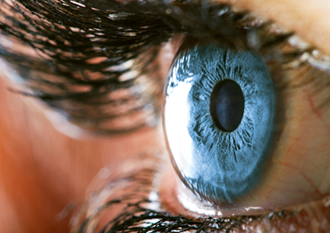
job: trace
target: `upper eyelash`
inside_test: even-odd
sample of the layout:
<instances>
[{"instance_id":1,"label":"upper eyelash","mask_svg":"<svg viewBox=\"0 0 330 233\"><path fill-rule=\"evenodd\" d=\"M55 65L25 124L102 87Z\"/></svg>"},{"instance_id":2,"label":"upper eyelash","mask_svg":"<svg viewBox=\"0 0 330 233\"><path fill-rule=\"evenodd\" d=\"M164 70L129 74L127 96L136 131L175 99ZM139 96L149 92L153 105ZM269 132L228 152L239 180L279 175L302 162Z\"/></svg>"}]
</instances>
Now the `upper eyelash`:
<instances>
[{"instance_id":1,"label":"upper eyelash","mask_svg":"<svg viewBox=\"0 0 330 233\"><path fill-rule=\"evenodd\" d=\"M42 55L43 59L31 56L23 56L16 51L0 48L1 56L11 63L26 81L29 88L33 90L32 96L38 97L53 107L67 112L71 120L90 123L94 122L95 130L108 133L117 133L129 131L145 126L145 121L139 122L135 125L124 128L113 128L107 129L97 128L98 124L103 121L132 114L143 109L146 104L157 106L152 98L145 92L135 90L134 93L128 94L123 98L109 98L109 94L114 93L119 90L135 86L135 77L125 81L120 80L120 76L130 71L132 67L119 67L128 60L137 59L143 60L143 67L137 61L134 66L138 66L140 76L150 69L149 65L156 55L157 51L154 46L161 43L158 39L167 40L168 36L156 32L165 29L161 25L158 31L154 30L159 25L157 18L150 16L148 21L142 19L146 18L141 15L132 15L128 18L124 16L110 22L110 20L99 25L94 21L99 13L91 9L88 13L91 20L85 19L80 15L69 14L57 8L62 14L58 14L46 0L42 6L27 1L25 6L18 3L13 7L4 2L3 14L6 18L0 26L2 32L15 37L28 44ZM108 114L99 114L95 117L95 111L99 110L104 112L103 105L107 103L110 109L128 102L132 103L131 106L126 104L126 109ZM73 101L72 105L83 106L79 109L70 109L62 100ZM107 58L102 63L92 63L91 58ZM144 102L137 105L133 104L134 99ZM109 70L110 67L118 66L116 70ZM149 52L142 57L141 55L143 51ZM86 107L92 108L91 112L86 111ZM155 109L153 114L157 113L160 109ZM93 25L98 27L90 30ZM98 74L99 78L91 77ZM20 12L19 16L14 12ZM54 17L60 17L56 21ZM19 19L23 16L24 20ZM75 91L74 86L78 87ZM27 7L30 11L25 10Z\"/></svg>"},{"instance_id":2,"label":"upper eyelash","mask_svg":"<svg viewBox=\"0 0 330 233\"><path fill-rule=\"evenodd\" d=\"M159 46L175 35L180 33L201 38L218 39L226 46L238 49L246 49L254 46L261 52L267 53L286 42L292 34L279 29L276 24L266 21L262 21L245 11L234 12L229 5L222 4L205 7L204 5L177 4L167 5L158 3L156 9L152 3L147 3L138 6L135 2L125 5L119 3L115 1L96 1L102 9L110 9L104 11L95 9L96 5L91 6L69 1L63 1L57 4L52 4L46 0L15 2L15 6L10 6L6 1L2 0L3 5L0 11L3 16L0 25L0 30L10 36L15 37L34 48L44 60L39 57L25 56L16 51L0 47L0 55L10 62L26 81L26 85L34 91L31 95L44 100L47 104L57 109L66 111L70 120L81 122L93 123L93 130L109 133L116 133L130 131L144 126L145 122L141 121L135 126L120 128L111 127L103 130L99 125L104 121L128 115L135 111L141 111L146 103L154 107L153 115L160 111L159 103L155 102L154 96L162 92L162 88L153 88L153 93L137 91L123 99L109 99L109 93L134 86L138 77L148 73L152 69L156 69L151 63L157 55ZM128 107L121 112L105 113L102 106L108 102L110 109L125 102L142 99L141 105ZM303 54L312 50L310 47L303 49L293 49L289 52L282 52L284 58L282 62L287 64L298 58ZM138 71L136 77L122 82L119 77L133 69ZM126 67L115 71L108 68L119 66L129 60L134 60L132 67ZM256 33L258 40L257 44L251 45L247 31ZM91 62L91 58L104 58L107 60L97 63ZM99 110L98 118L87 109ZM63 100L73 101L68 107ZM92 79L90 75L97 75L101 78ZM81 108L73 109L74 105ZM193 20L193 26L189 25Z\"/></svg>"}]
</instances>

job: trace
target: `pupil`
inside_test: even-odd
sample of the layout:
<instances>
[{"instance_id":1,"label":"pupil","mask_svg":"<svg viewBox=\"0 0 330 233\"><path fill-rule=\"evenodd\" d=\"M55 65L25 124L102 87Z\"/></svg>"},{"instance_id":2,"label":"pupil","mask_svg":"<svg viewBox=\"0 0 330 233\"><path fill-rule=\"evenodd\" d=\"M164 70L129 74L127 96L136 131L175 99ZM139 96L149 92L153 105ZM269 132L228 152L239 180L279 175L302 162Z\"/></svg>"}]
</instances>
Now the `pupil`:
<instances>
[{"instance_id":1,"label":"pupil","mask_svg":"<svg viewBox=\"0 0 330 233\"><path fill-rule=\"evenodd\" d=\"M217 126L219 128L224 131L231 132L235 130L239 125L242 119L244 111L244 96L242 91L239 85L235 82L231 80L225 80L216 84L211 96L211 113L213 120Z\"/></svg>"}]
</instances>

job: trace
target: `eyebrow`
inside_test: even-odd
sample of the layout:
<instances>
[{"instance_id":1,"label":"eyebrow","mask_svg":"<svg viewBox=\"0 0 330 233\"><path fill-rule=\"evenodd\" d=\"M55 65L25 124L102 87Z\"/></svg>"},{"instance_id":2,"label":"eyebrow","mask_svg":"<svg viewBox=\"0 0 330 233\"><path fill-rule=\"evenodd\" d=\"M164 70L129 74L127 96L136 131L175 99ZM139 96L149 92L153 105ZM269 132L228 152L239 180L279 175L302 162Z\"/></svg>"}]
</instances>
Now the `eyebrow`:
<instances>
[{"instance_id":1,"label":"eyebrow","mask_svg":"<svg viewBox=\"0 0 330 233\"><path fill-rule=\"evenodd\" d=\"M159 88L157 93L148 94L142 91L136 91L132 94L127 94L122 97L116 97L116 93L125 90L136 87L138 78L148 73L161 45L177 34L184 34L194 38L215 39L223 45L234 49L245 49L249 47L248 34L251 29L258 28L262 31L267 29L267 23L259 23L245 11L234 12L228 4L194 4L183 2L173 2L169 4L161 2L146 2L142 4L136 1L123 4L113 0L88 1L84 3L73 1L66 1L50 2L46 0L30 1L18 1L12 6L2 0L3 5L0 11L3 18L0 22L0 31L5 35L16 38L36 51L42 56L27 56L14 49L5 47L0 45L0 56L9 62L25 81L27 86L34 92L25 94L39 98L52 107L66 113L70 121L91 124L94 131L113 133L129 132L145 126L145 120L137 120L136 124L125 127L118 126L116 122L119 118L144 114L144 107L149 104L155 107L152 115L158 115L161 107L155 102L154 97L163 91ZM281 43L289 37L291 33L280 33L269 37L267 33L261 41L259 46L271 47ZM134 69L138 70L136 76L122 81L121 77ZM115 122L106 129L102 129L102 124L107 121ZM122 65L131 60L135 61L133 67Z\"/></svg>"}]
</instances>

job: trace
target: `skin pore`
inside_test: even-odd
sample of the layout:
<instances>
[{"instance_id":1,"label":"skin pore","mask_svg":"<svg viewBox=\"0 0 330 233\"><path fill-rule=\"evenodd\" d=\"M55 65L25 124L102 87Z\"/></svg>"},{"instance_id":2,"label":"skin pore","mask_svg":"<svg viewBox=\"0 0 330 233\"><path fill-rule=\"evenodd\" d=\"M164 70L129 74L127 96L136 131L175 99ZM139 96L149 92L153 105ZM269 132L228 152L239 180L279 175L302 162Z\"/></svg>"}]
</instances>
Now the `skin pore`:
<instances>
[{"instance_id":1,"label":"skin pore","mask_svg":"<svg viewBox=\"0 0 330 233\"><path fill-rule=\"evenodd\" d=\"M2 137L0 145L0 215L0 232L69 232L70 206L67 210L68 217L63 209L69 204L81 202L88 186L101 168L118 160L134 156L142 152L155 151L161 151L164 147L162 132L155 129L144 130L125 135L101 137L96 137L91 139L79 140L72 139L56 131L44 114L32 100L8 91L13 84L5 79L1 79L0 102L1 107L0 120L0 126ZM315 104L322 99L309 94L314 87L306 87L299 101L292 99L290 105L297 111L291 116L296 121L287 131L288 137L293 139L288 141L276 152L280 155L278 163L283 163L289 157L291 151L295 151L293 159L299 160L303 167L298 168L305 171L310 169L309 174L317 174L319 167L323 166L326 170L328 162L320 161L314 166L310 166L311 161L307 162L303 159L312 160L305 155L314 153L321 157L330 151L328 143L329 132L323 129L329 125L330 113L328 109L321 111L315 108ZM314 45L326 54L330 54L330 46L327 42L330 37L330 30L327 26L330 9L330 4L326 1L303 1L293 0L279 1L237 0L234 4L243 9L248 9L260 16L270 18L287 29L292 30L305 40ZM168 70L177 48L172 45L157 58L160 62L162 77L165 78ZM308 143L310 139L308 130L313 130L313 134L321 134L320 139L314 144ZM290 166L281 166L282 170L291 170ZM327 183L327 176L319 182ZM287 171L277 171L281 175ZM306 128L298 127L302 123ZM329 219L330 215L325 215L325 219ZM321 218L314 218L317 223ZM286 188L293 184L288 182ZM323 92L322 97L328 94ZM294 135L300 135L299 139ZM278 177L277 182L282 181Z\"/></svg>"}]
</instances>

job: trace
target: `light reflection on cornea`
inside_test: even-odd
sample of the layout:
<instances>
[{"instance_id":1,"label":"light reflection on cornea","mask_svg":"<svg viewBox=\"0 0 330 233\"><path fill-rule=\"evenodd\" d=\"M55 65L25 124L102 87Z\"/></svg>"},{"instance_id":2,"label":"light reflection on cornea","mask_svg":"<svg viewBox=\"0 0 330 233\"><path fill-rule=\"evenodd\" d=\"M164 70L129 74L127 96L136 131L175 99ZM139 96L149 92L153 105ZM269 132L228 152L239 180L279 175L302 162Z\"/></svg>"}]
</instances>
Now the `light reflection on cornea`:
<instances>
[{"instance_id":1,"label":"light reflection on cornea","mask_svg":"<svg viewBox=\"0 0 330 233\"><path fill-rule=\"evenodd\" d=\"M181 156L177 158L180 162L176 164L184 164L184 167L178 167L179 171L185 170L188 174L193 173L189 170L193 167L190 163L194 161L191 156L193 155L192 151L193 147L190 138L188 130L179 130L189 122L189 117L190 117L187 104L187 97L191 88L192 84L188 81L175 83L176 88L172 90L171 94L166 97L166 104L164 108L164 128L166 132L167 137L173 139L169 143L168 141L169 151L177 151ZM181 112L187 114L176 114ZM181 142L179 143L171 143L172 142ZM176 72L173 72L175 76ZM173 80L177 80L175 77Z\"/></svg>"}]
</instances>

